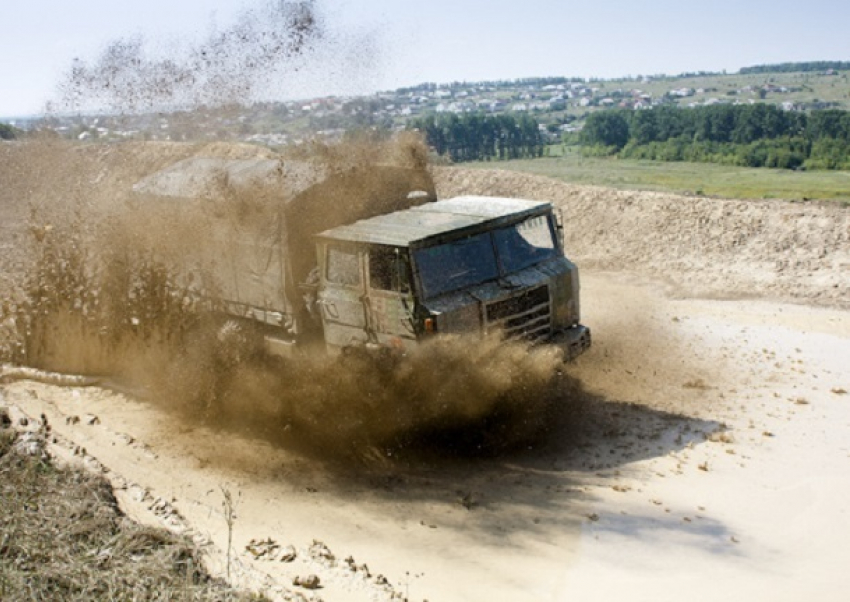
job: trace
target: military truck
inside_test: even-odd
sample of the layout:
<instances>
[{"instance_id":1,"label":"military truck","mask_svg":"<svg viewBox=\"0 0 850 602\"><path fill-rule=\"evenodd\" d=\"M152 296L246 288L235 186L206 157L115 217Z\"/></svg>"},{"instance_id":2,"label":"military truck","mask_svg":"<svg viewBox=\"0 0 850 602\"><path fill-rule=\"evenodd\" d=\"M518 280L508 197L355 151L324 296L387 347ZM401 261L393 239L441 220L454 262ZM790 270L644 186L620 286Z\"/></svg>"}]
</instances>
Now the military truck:
<instances>
[{"instance_id":1,"label":"military truck","mask_svg":"<svg viewBox=\"0 0 850 602\"><path fill-rule=\"evenodd\" d=\"M551 203L507 198L465 196L425 204L332 228L315 235L319 275L313 292L327 347L336 350L355 345L408 349L438 334L500 334L507 338L563 343L570 358L577 356L591 345L590 329L580 324L578 268L564 256L562 234Z\"/></svg>"},{"instance_id":2,"label":"military truck","mask_svg":"<svg viewBox=\"0 0 850 602\"><path fill-rule=\"evenodd\" d=\"M211 257L196 282L215 282L217 306L227 315L261 333L268 352L289 355L300 345L318 342L334 353L353 348L409 350L432 337L449 334L490 335L562 345L571 359L591 346L590 330L580 323L578 268L565 257L562 227L551 203L507 198L468 196L438 201L428 170L381 165L322 174L291 162L195 158L175 165L141 181L134 190L148 201L181 198L188 200L209 196L209 182L225 180L230 188L243 188L246 195L273 194L255 215L241 207L238 219L215 218L217 204L202 212L212 216L204 225L206 246L192 244L199 256ZM187 264L202 265L186 256Z\"/></svg>"}]
</instances>

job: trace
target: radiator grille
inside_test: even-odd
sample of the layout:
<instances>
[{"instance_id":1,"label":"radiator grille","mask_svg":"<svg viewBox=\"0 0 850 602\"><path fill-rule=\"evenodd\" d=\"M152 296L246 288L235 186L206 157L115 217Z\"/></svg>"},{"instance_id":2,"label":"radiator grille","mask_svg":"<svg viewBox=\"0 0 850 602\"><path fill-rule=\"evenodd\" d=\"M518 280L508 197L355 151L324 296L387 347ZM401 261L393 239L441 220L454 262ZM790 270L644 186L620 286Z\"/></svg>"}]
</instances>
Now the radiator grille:
<instances>
[{"instance_id":1,"label":"radiator grille","mask_svg":"<svg viewBox=\"0 0 850 602\"><path fill-rule=\"evenodd\" d=\"M523 338L533 340L549 336L552 330L551 321L551 312L548 286L542 286L517 296L491 303L486 306L487 332L499 330L503 331L506 339Z\"/></svg>"}]
</instances>

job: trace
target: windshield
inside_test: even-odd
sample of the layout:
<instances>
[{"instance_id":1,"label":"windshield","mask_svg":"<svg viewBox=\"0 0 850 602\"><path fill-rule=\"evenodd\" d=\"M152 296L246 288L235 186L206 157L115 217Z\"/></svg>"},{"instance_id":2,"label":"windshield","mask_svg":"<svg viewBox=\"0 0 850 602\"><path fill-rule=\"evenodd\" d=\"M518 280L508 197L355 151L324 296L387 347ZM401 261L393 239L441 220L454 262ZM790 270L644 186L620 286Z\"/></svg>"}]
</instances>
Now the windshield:
<instances>
[{"instance_id":1,"label":"windshield","mask_svg":"<svg viewBox=\"0 0 850 602\"><path fill-rule=\"evenodd\" d=\"M499 258L503 269L506 274L521 270L555 256L557 251L549 221L546 216L536 216L527 219L521 223L496 230L494 236Z\"/></svg>"},{"instance_id":2,"label":"windshield","mask_svg":"<svg viewBox=\"0 0 850 602\"><path fill-rule=\"evenodd\" d=\"M433 247L416 250L414 254L425 298L429 298L485 282L526 268L559 255L548 216L534 216L516 224Z\"/></svg>"},{"instance_id":3,"label":"windshield","mask_svg":"<svg viewBox=\"0 0 850 602\"><path fill-rule=\"evenodd\" d=\"M499 274L498 266L490 234L486 232L456 241L415 251L414 255L419 272L424 296L428 298L497 278Z\"/></svg>"}]
</instances>

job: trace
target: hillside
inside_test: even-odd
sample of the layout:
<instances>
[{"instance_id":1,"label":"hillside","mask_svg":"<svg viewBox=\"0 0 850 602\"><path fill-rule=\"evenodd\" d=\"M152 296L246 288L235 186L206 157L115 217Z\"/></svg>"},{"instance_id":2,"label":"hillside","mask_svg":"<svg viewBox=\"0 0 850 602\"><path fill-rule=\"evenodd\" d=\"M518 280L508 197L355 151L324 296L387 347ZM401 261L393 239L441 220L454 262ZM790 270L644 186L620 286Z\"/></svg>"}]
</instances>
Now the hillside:
<instances>
[{"instance_id":1,"label":"hillside","mask_svg":"<svg viewBox=\"0 0 850 602\"><path fill-rule=\"evenodd\" d=\"M640 109L655 106L691 106L763 102L802 111L830 108L850 110L850 82L847 71L819 71L722 74L639 75L614 79L589 79L562 77L543 77L496 81L430 83L358 97L333 97L257 103L250 106L233 106L149 114L92 115L54 115L33 120L17 120L12 124L23 128L44 127L72 140L161 140L186 141L235 140L278 146L295 143L315 135L333 138L341 136L345 130L404 127L415 116L437 112L462 113L477 111L493 114L528 113L553 132L571 131L590 113L615 107Z\"/></svg>"}]
</instances>

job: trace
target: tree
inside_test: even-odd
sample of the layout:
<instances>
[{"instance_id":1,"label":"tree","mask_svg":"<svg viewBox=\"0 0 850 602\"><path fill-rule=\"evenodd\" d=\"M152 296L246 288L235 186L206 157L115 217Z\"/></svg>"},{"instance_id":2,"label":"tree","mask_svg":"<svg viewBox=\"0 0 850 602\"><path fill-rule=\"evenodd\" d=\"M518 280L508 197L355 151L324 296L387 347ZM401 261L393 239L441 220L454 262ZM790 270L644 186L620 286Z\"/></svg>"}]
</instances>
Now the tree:
<instances>
[{"instance_id":1,"label":"tree","mask_svg":"<svg viewBox=\"0 0 850 602\"><path fill-rule=\"evenodd\" d=\"M468 113L460 115L452 113L430 114L411 121L407 127L423 132L430 146L440 155L447 155L456 162L490 160L494 158L504 159L541 156L543 151L543 141L538 122L529 115L522 115L518 120L510 115L501 115L493 116L481 113Z\"/></svg>"},{"instance_id":2,"label":"tree","mask_svg":"<svg viewBox=\"0 0 850 602\"><path fill-rule=\"evenodd\" d=\"M17 130L8 124L0 123L0 139L5 140L13 140L17 138L16 134Z\"/></svg>"},{"instance_id":3,"label":"tree","mask_svg":"<svg viewBox=\"0 0 850 602\"><path fill-rule=\"evenodd\" d=\"M632 140L637 144L646 144L657 140L657 113L653 110L642 110L634 113L630 129Z\"/></svg>"},{"instance_id":4,"label":"tree","mask_svg":"<svg viewBox=\"0 0 850 602\"><path fill-rule=\"evenodd\" d=\"M597 145L613 147L617 150L622 149L628 141L630 136L628 123L622 112L613 110L593 113L587 118L582 134L584 144L592 146Z\"/></svg>"}]
</instances>

